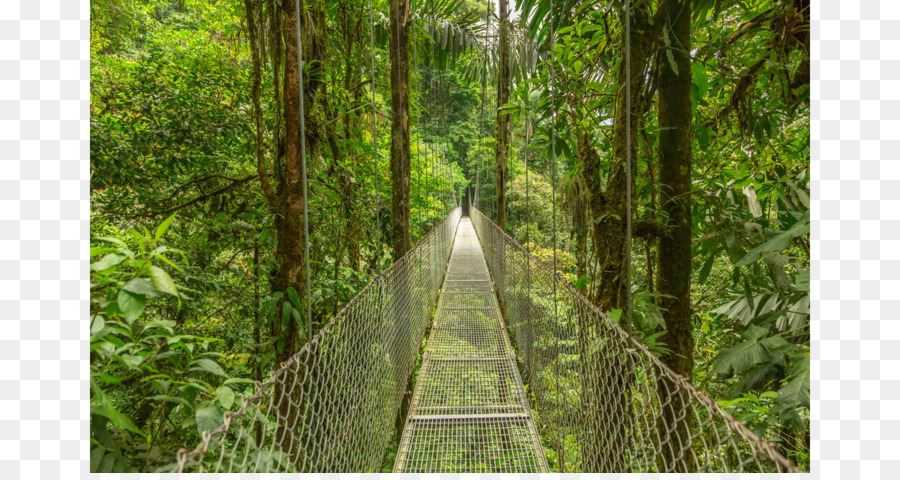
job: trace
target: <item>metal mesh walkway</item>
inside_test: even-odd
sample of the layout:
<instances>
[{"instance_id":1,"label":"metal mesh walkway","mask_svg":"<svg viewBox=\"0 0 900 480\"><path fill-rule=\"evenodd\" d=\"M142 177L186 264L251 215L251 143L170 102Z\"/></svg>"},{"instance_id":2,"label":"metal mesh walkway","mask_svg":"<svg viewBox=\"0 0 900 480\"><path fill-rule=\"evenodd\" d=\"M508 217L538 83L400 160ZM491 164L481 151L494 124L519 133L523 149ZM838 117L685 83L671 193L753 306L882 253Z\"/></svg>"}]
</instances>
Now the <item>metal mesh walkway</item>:
<instances>
[{"instance_id":1,"label":"metal mesh walkway","mask_svg":"<svg viewBox=\"0 0 900 480\"><path fill-rule=\"evenodd\" d=\"M663 362L474 207L470 223L457 207L409 252L371 282L290 359L281 365L231 412L224 413L222 425L201 433L201 441L192 449L179 449L173 472L379 472L428 325L433 325L393 469L402 472L541 472L549 470L575 472L796 472L796 466L782 455L775 444L756 435ZM515 342L531 396L526 397L510 339ZM505 305L506 319L500 316L499 304ZM436 315L430 315L438 297ZM551 458L546 460L542 442Z\"/></svg>"},{"instance_id":2,"label":"metal mesh walkway","mask_svg":"<svg viewBox=\"0 0 900 480\"><path fill-rule=\"evenodd\" d=\"M479 242L469 218L463 218L460 223L430 337L426 348L395 465L394 472L547 472L548 468L516 363L515 354L508 338Z\"/></svg>"}]
</instances>

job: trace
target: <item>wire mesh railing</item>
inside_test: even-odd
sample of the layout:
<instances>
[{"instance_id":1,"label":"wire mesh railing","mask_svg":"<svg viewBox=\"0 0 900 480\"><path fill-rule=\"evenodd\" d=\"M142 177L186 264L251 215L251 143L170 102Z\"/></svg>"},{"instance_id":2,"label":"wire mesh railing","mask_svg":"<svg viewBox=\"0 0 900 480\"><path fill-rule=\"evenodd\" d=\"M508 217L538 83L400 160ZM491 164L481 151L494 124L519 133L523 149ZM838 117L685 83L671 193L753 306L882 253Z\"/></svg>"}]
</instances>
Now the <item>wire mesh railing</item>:
<instances>
[{"instance_id":1,"label":"wire mesh railing","mask_svg":"<svg viewBox=\"0 0 900 480\"><path fill-rule=\"evenodd\" d=\"M438 297L461 215L461 208L455 208L406 255L377 277L349 303L298 352L275 371L267 382L258 384L254 395L242 398L240 409L224 415L224 423L216 429L203 432L201 442L194 450L181 449L177 455L176 472L362 472L379 471L388 444L395 432L395 422Z\"/></svg>"},{"instance_id":2,"label":"wire mesh railing","mask_svg":"<svg viewBox=\"0 0 900 480\"><path fill-rule=\"evenodd\" d=\"M539 261L477 209L471 206L470 216L481 243L497 296L516 350L539 432L554 470L573 472L796 472L795 466L781 454L771 442L757 436L728 414L715 402L665 365L644 346L611 320L556 273Z\"/></svg>"}]
</instances>

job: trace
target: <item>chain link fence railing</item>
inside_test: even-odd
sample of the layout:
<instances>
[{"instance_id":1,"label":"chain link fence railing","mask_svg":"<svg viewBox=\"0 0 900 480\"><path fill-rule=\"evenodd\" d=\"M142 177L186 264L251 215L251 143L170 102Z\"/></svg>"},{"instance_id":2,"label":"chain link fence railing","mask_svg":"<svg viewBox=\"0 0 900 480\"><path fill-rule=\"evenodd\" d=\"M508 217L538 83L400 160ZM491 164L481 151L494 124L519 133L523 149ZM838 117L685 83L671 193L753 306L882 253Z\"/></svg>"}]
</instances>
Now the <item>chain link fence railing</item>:
<instances>
[{"instance_id":1,"label":"chain link fence railing","mask_svg":"<svg viewBox=\"0 0 900 480\"><path fill-rule=\"evenodd\" d=\"M176 472L378 472L388 444L395 432L395 422L439 294L462 211L457 207L406 255L377 277L349 303L297 353L275 371L267 382L258 384L254 395L242 398L240 408L224 415L224 423L216 429L202 433L202 441L194 450L181 449L177 455Z\"/></svg>"},{"instance_id":2,"label":"chain link fence railing","mask_svg":"<svg viewBox=\"0 0 900 480\"><path fill-rule=\"evenodd\" d=\"M553 468L563 472L796 472L796 467L780 453L772 443L757 436L728 414L715 402L665 365L644 346L611 320L556 273L531 255L476 208L471 207L470 216L481 243L498 298L516 349L539 432Z\"/></svg>"}]
</instances>

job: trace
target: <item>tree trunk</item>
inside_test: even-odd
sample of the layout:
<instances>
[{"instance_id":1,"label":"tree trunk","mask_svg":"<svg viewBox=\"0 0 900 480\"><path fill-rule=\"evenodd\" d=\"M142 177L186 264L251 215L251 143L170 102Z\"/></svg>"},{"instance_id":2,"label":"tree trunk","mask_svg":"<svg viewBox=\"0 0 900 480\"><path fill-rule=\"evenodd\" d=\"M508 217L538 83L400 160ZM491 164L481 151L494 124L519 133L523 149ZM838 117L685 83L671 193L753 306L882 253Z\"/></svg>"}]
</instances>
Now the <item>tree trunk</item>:
<instances>
[{"instance_id":1,"label":"tree trunk","mask_svg":"<svg viewBox=\"0 0 900 480\"><path fill-rule=\"evenodd\" d=\"M594 255L600 263L600 282L598 295L595 300L603 310L624 309L629 286L625 285L625 245L627 234L625 227L626 207L626 154L630 148L632 160L636 158L635 140L640 122L639 113L644 111L641 100L649 54L654 36L653 28L650 21L648 1L633 2L631 17L630 71L626 72L624 59L620 61L617 80L618 89L613 130L613 143L612 162L605 192L600 193L599 160L595 154L590 157L595 161L585 166L591 190L591 204L594 217L593 232ZM632 115L631 130L632 145L627 145L627 117ZM626 110L626 80L630 80L630 112ZM633 186L635 182L635 175L630 175Z\"/></svg>"},{"instance_id":2,"label":"tree trunk","mask_svg":"<svg viewBox=\"0 0 900 480\"><path fill-rule=\"evenodd\" d=\"M276 259L278 266L278 273L274 280L275 290L284 292L289 287L293 287L298 293L305 291L305 283L303 259L303 197L300 125L300 112L299 68L297 56L297 41L294 2L286 0L283 4L284 15L283 34L285 50L285 65L283 83L284 112L285 120L285 163L284 180L279 189L278 215L274 216L277 242L276 251ZM290 357L297 349L298 333L296 322L291 322L280 332L284 339L284 346L279 353L278 360L283 361Z\"/></svg>"},{"instance_id":3,"label":"tree trunk","mask_svg":"<svg viewBox=\"0 0 900 480\"><path fill-rule=\"evenodd\" d=\"M662 0L660 4L661 27L667 30L671 45L661 49L658 60L660 74L658 116L660 129L659 140L659 156L661 191L661 208L670 223L659 243L658 286L667 332L661 339L672 351L662 358L674 371L691 380L693 345L691 322L690 287L691 271L691 135L692 131L690 35L691 6L689 0ZM668 471L690 471L694 466L688 438L690 418L680 419L689 399L677 393L660 419L674 438L662 446L663 459L669 461ZM678 391L666 377L660 379L660 392Z\"/></svg>"},{"instance_id":4,"label":"tree trunk","mask_svg":"<svg viewBox=\"0 0 900 480\"><path fill-rule=\"evenodd\" d=\"M508 170L508 155L510 143L509 114L501 112L500 107L508 102L510 77L509 66L509 23L508 0L499 0L499 54L497 104L498 108L497 112L496 153L495 151L497 186L497 224L502 231L505 227L506 213L506 186Z\"/></svg>"},{"instance_id":5,"label":"tree trunk","mask_svg":"<svg viewBox=\"0 0 900 480\"><path fill-rule=\"evenodd\" d=\"M275 271L272 276L273 291L284 292L291 287L299 293L305 290L303 243L303 196L300 124L300 96L299 81L300 75L297 55L298 41L293 0L282 3L282 32L284 44L284 61L283 91L285 128L283 170L274 176L278 179L277 190L273 191L266 181L268 176L261 171L260 180L274 216L274 225L276 232ZM292 321L284 325L280 322L273 322L273 334L276 338L276 361L280 364L294 355L299 348L300 334L297 322ZM281 401L277 413L279 426L277 435L284 440L283 445L297 445L295 441L287 440L295 434L298 413L295 401ZM292 394L279 383L275 393L277 399ZM254 48L256 55L255 62L258 66L258 49ZM293 456L296 451L287 451L288 456ZM253 18L248 7L248 19ZM251 38L251 44L255 43L255 38ZM281 312L281 304L276 310Z\"/></svg>"},{"instance_id":6,"label":"tree trunk","mask_svg":"<svg viewBox=\"0 0 900 480\"><path fill-rule=\"evenodd\" d=\"M410 222L410 166L409 115L409 62L408 55L409 5L408 0L390 0L390 43L389 47L391 67L392 134L391 153L392 207L392 244L394 262L402 258L411 247Z\"/></svg>"},{"instance_id":7,"label":"tree trunk","mask_svg":"<svg viewBox=\"0 0 900 480\"><path fill-rule=\"evenodd\" d=\"M410 150L409 79L408 37L409 29L409 0L389 0L390 16L390 41L392 118L391 161L392 201L392 236L393 258L395 262L401 259L411 248L410 221L410 178L411 167ZM390 311L395 322L402 323L407 307L400 292L408 292L411 288L408 268L400 268L395 276ZM395 425L398 433L402 432L407 414L411 397L412 371L407 375L402 369L403 364L401 356L394 356L391 360L401 377L397 379L404 387L399 410Z\"/></svg>"},{"instance_id":8,"label":"tree trunk","mask_svg":"<svg viewBox=\"0 0 900 480\"><path fill-rule=\"evenodd\" d=\"M637 157L635 146L643 106L641 102L649 53L656 35L650 19L648 0L632 2L631 17L631 42L627 45L623 34L617 80L616 106L613 129L613 148L605 192L601 189L600 159L586 132L578 132L577 147L583 162L593 219L592 228L593 257L597 259L599 270L599 284L592 299L603 311L627 310L627 295L625 243L628 239L626 228L626 157L630 148L632 160ZM590 357L589 350L592 339L609 335L602 325L581 325L579 330L586 405L585 411L587 427L592 431L585 449L584 471L628 471L627 458L633 419L630 394L633 372L627 361L602 349ZM624 58L626 49L630 51L630 69L626 69ZM628 140L627 121L631 114L631 145ZM626 82L630 82L630 99L626 98ZM623 26L626 19L623 12L621 19ZM628 321L623 313L621 322ZM631 175L632 187L636 176ZM630 101L630 112L626 107Z\"/></svg>"}]
</instances>

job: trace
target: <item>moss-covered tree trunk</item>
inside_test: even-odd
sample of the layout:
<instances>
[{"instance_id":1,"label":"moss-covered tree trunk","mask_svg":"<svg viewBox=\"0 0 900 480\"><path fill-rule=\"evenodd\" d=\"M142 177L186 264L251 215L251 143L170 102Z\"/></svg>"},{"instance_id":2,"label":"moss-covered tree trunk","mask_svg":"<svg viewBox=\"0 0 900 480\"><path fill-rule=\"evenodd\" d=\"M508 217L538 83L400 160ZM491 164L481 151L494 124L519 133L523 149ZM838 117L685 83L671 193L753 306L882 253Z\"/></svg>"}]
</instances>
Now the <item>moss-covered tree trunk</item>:
<instances>
[{"instance_id":1,"label":"moss-covered tree trunk","mask_svg":"<svg viewBox=\"0 0 900 480\"><path fill-rule=\"evenodd\" d=\"M496 132L496 147L495 151L497 192L497 224L501 230L505 228L506 214L506 187L508 171L508 159L510 143L509 114L498 108L509 102L510 77L509 66L509 15L508 0L499 0L499 55L498 74Z\"/></svg>"},{"instance_id":2,"label":"moss-covered tree trunk","mask_svg":"<svg viewBox=\"0 0 900 480\"><path fill-rule=\"evenodd\" d=\"M661 27L666 31L671 44L662 48L657 60L660 70L658 117L660 129L659 140L659 156L661 191L661 208L669 222L659 243L658 289L660 294L660 306L663 310L667 332L661 339L672 352L662 359L677 373L691 380L693 345L690 296L691 255L691 133L692 123L691 92L691 40L690 31L691 5L689 0L661 0L660 5ZM690 471L694 466L689 436L690 416L683 418L689 399L683 393L676 393L662 413L660 421L670 434L669 441L661 445L662 460L668 462L667 471ZM665 392L681 392L664 375L659 382L660 396Z\"/></svg>"},{"instance_id":3,"label":"moss-covered tree trunk","mask_svg":"<svg viewBox=\"0 0 900 480\"><path fill-rule=\"evenodd\" d=\"M400 260L411 247L410 224L410 161L409 70L408 39L409 33L409 2L405 0L390 0L390 40L389 51L391 70L392 132L391 153L392 207L392 244L394 261Z\"/></svg>"},{"instance_id":4,"label":"moss-covered tree trunk","mask_svg":"<svg viewBox=\"0 0 900 480\"><path fill-rule=\"evenodd\" d=\"M409 2L405 0L389 0L390 16L390 39L392 118L391 169L392 181L392 236L393 258L395 262L401 259L411 248L410 229L410 165L409 66ZM392 308L393 322L405 323L403 316L408 314L409 305L403 300L407 295L399 292L408 292L412 287L409 276L411 269L402 267L396 270ZM412 371L407 376L402 370L402 351L391 360L402 376L397 379L404 388L396 424L398 434L402 431L408 410L411 397Z\"/></svg>"},{"instance_id":5,"label":"moss-covered tree trunk","mask_svg":"<svg viewBox=\"0 0 900 480\"><path fill-rule=\"evenodd\" d=\"M606 189L602 188L600 157L592 145L587 132L580 132L577 138L577 147L584 164L584 173L589 193L592 221L593 256L599 270L598 286L591 289L591 298L604 312L627 309L626 252L627 181L626 160L630 148L632 159L636 157L635 141L644 107L642 102L649 57L656 35L650 15L648 0L642 0L631 3L630 44L622 34L617 81L611 157L607 169ZM630 386L634 373L627 358L614 355L611 348L603 348L589 356L589 350L594 338L609 336L602 325L581 325L579 330L584 384L586 427L590 430L584 456L585 471L628 471L627 457L633 421ZM629 114L631 118L630 145L627 126ZM630 56L630 68L626 68L626 48ZM619 20L625 25L624 11ZM628 321L623 313L621 321ZM634 186L634 174L630 179Z\"/></svg>"}]
</instances>

